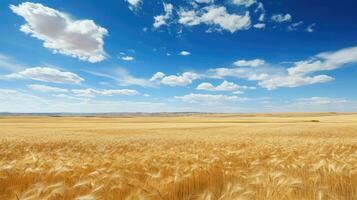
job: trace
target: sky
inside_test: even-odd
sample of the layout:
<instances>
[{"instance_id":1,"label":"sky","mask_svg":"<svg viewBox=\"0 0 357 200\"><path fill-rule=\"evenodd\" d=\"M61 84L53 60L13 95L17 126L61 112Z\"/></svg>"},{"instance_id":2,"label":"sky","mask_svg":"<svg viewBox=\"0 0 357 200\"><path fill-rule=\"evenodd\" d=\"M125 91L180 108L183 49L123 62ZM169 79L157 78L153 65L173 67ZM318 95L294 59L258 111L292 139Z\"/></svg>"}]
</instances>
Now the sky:
<instances>
[{"instance_id":1,"label":"sky","mask_svg":"<svg viewBox=\"0 0 357 200\"><path fill-rule=\"evenodd\" d=\"M325 0L187 0L178 1L118 0L97 1L93 0L55 0L31 1L1 0L0 8L0 112L41 113L51 112L90 113L113 112L218 112L222 113L303 112L357 112L357 4L356 0L343 0L339 1Z\"/></svg>"}]
</instances>

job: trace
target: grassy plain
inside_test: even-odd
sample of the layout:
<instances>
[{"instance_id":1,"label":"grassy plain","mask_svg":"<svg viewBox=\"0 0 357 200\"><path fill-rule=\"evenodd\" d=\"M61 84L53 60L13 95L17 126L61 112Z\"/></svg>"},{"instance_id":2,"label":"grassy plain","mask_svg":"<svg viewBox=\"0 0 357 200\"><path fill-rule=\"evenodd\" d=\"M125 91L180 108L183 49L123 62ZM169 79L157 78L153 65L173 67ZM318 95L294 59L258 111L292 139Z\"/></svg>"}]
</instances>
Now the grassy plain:
<instances>
[{"instance_id":1,"label":"grassy plain","mask_svg":"<svg viewBox=\"0 0 357 200\"><path fill-rule=\"evenodd\" d=\"M103 199L158 199L213 200L244 199L357 199L357 114L310 113L294 114L283 114L247 115L205 115L160 117L156 116L142 117L0 117L0 199L20 200L41 199L76 199L80 200Z\"/></svg>"}]
</instances>

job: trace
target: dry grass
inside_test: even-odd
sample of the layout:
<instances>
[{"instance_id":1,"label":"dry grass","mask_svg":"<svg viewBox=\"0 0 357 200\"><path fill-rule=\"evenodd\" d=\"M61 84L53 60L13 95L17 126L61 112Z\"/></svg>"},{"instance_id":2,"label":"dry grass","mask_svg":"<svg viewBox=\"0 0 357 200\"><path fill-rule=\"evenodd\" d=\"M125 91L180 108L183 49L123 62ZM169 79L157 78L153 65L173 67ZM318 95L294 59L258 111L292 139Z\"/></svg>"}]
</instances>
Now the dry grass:
<instances>
[{"instance_id":1,"label":"dry grass","mask_svg":"<svg viewBox=\"0 0 357 200\"><path fill-rule=\"evenodd\" d=\"M221 115L162 118L164 117L95 118L73 117L52 118L48 117L0 117L0 199L76 199L80 200L103 199L195 199L199 200L258 199L357 199L357 115L352 114L348 115L334 114L324 115L318 114L308 115L280 114L282 115L265 115L233 116Z\"/></svg>"}]
</instances>

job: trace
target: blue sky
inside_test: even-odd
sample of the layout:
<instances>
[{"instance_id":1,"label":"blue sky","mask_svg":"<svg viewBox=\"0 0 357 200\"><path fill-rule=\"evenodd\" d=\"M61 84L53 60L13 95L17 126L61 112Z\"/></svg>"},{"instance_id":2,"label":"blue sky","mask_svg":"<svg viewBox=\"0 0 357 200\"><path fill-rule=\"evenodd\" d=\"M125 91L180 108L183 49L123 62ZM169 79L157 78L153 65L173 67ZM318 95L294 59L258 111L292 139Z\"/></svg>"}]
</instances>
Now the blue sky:
<instances>
[{"instance_id":1,"label":"blue sky","mask_svg":"<svg viewBox=\"0 0 357 200\"><path fill-rule=\"evenodd\" d=\"M218 112L273 112L316 111L357 111L356 77L357 73L357 14L356 10L357 2L350 0L333 1L281 0L274 1L254 0L195 0L177 1L111 0L101 2L92 0L80 1L59 0L55 1L15 1L3 0L0 4L0 17L2 24L0 28L0 112L169 112L173 111Z\"/></svg>"}]
</instances>

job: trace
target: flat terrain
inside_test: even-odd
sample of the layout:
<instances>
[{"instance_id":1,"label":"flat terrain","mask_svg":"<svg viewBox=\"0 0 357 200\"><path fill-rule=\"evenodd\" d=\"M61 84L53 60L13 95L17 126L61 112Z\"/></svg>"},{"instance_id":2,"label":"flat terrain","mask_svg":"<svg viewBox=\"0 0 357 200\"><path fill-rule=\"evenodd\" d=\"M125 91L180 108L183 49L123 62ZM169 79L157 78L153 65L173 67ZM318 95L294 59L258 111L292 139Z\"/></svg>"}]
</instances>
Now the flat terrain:
<instances>
[{"instance_id":1,"label":"flat terrain","mask_svg":"<svg viewBox=\"0 0 357 200\"><path fill-rule=\"evenodd\" d=\"M248 115L203 115L162 117L157 116L135 117L25 117L0 117L0 199L79 199L83 200L100 199L198 199L202 200L255 199L357 199L357 114L339 114L307 113L299 114L288 113L282 114Z\"/></svg>"}]
</instances>

